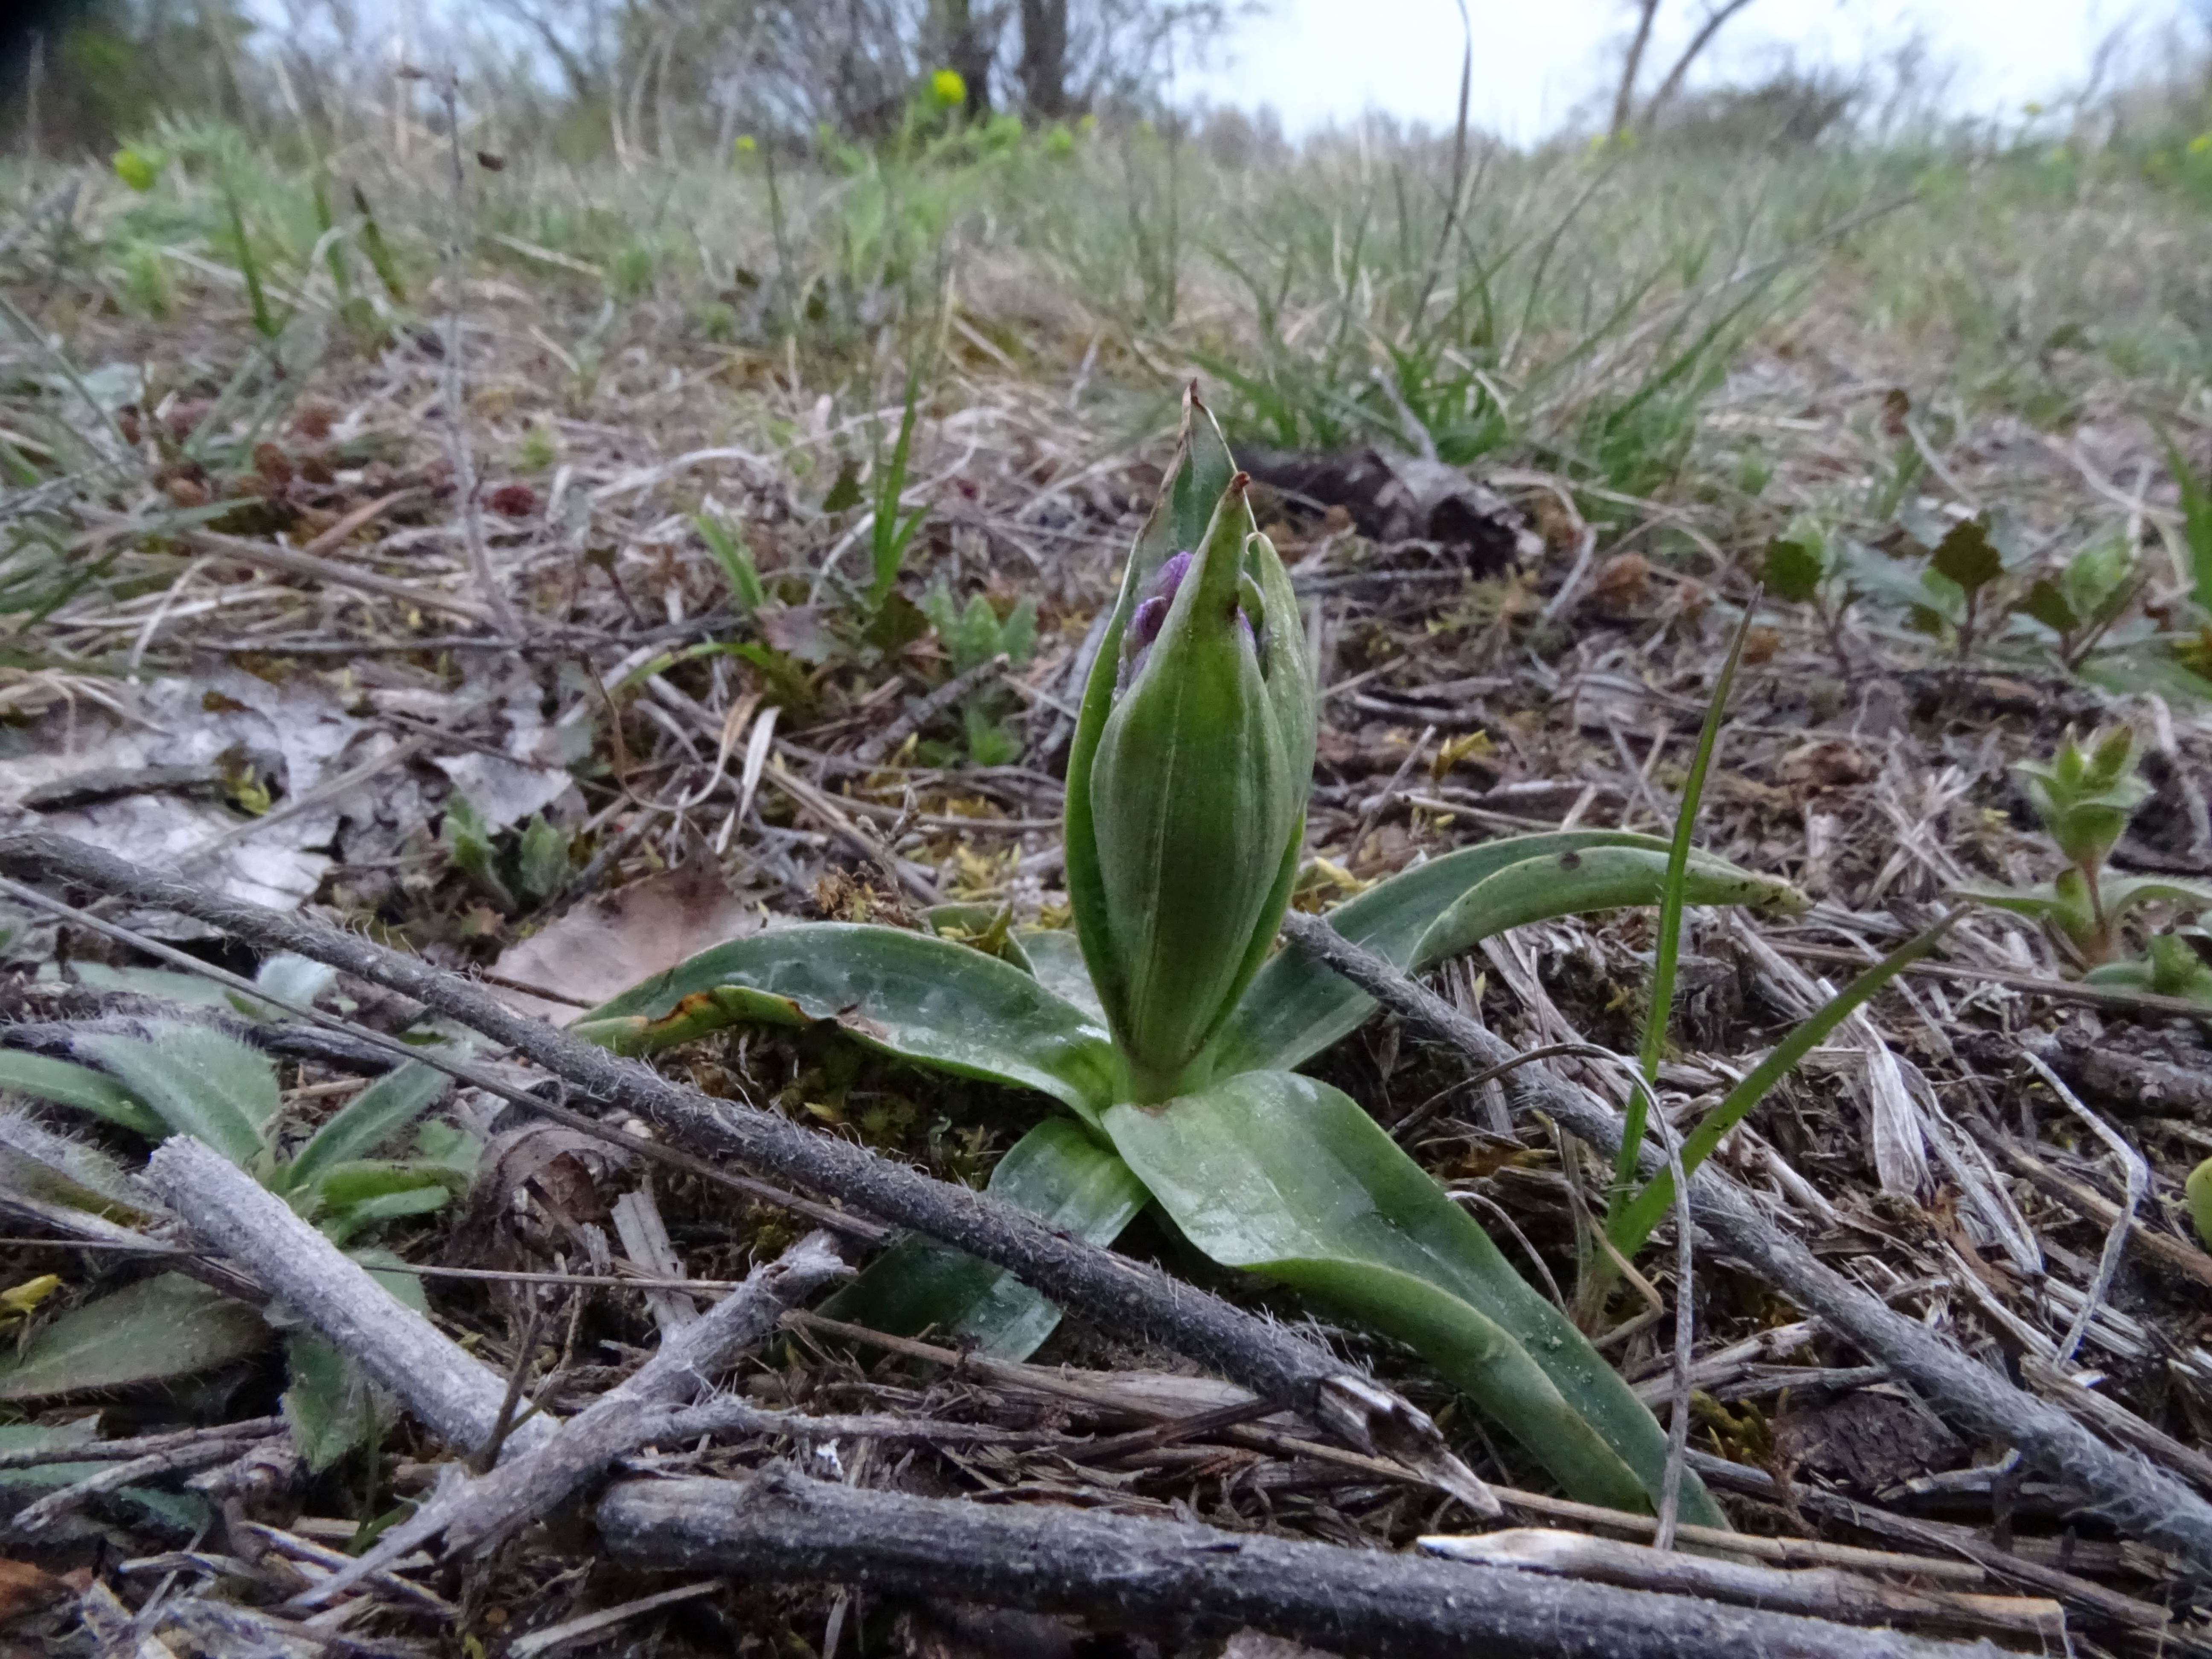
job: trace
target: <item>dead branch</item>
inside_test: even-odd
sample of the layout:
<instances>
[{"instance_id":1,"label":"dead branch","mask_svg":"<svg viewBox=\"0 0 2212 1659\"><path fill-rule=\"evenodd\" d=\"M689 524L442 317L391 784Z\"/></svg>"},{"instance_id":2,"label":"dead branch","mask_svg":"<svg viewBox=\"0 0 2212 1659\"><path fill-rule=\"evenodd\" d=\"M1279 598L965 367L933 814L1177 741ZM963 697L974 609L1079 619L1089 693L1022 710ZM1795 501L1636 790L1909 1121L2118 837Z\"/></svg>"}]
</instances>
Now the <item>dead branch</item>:
<instances>
[{"instance_id":1,"label":"dead branch","mask_svg":"<svg viewBox=\"0 0 2212 1659\"><path fill-rule=\"evenodd\" d=\"M1592 1659L1711 1659L1714 1654L1916 1659L1991 1651L1668 1595L1160 1521L1056 1508L988 1506L815 1481L779 1465L742 1482L702 1479L621 1483L600 1502L596 1516L609 1553L634 1566L860 1584L882 1594L945 1595L1002 1607L1079 1612L1155 1627L1195 1622L1224 1631L1241 1626L1365 1656L1582 1656Z\"/></svg>"},{"instance_id":2,"label":"dead branch","mask_svg":"<svg viewBox=\"0 0 2212 1659\"><path fill-rule=\"evenodd\" d=\"M674 1426L668 1407L684 1405L776 1325L788 1306L849 1272L826 1232L807 1235L776 1261L757 1267L740 1287L692 1322L672 1333L641 1369L526 1454L507 1461L486 1476L451 1485L357 1559L296 1598L295 1607L320 1606L370 1572L387 1566L442 1533L451 1550L490 1546L599 1478L618 1456Z\"/></svg>"},{"instance_id":3,"label":"dead branch","mask_svg":"<svg viewBox=\"0 0 2212 1659\"><path fill-rule=\"evenodd\" d=\"M190 1137L176 1136L155 1149L143 1179L199 1241L270 1289L285 1305L356 1360L369 1376L406 1402L433 1431L450 1444L474 1450L492 1436L507 1390L506 1380L459 1349L423 1317L396 1299L307 1222L218 1153ZM532 1449L554 1437L557 1424L540 1412L518 1420L501 1449L506 1457Z\"/></svg>"}]
</instances>

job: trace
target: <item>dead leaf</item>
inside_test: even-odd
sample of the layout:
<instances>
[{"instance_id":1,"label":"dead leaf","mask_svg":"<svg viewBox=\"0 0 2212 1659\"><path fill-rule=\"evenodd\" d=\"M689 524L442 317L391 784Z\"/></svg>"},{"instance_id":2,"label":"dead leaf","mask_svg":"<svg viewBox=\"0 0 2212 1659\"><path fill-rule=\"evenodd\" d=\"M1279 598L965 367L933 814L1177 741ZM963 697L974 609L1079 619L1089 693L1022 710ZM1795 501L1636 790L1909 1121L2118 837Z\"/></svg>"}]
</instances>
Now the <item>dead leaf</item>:
<instances>
[{"instance_id":1,"label":"dead leaf","mask_svg":"<svg viewBox=\"0 0 2212 1659\"><path fill-rule=\"evenodd\" d=\"M1876 1389L1864 1389L1820 1406L1785 1411L1773 1423L1777 1454L1783 1462L1840 1478L1863 1492L1877 1491L1903 1480L1955 1466L1966 1455L1966 1447L1948 1429L1917 1404Z\"/></svg>"},{"instance_id":2,"label":"dead leaf","mask_svg":"<svg viewBox=\"0 0 2212 1659\"><path fill-rule=\"evenodd\" d=\"M708 948L757 930L757 916L725 884L711 853L702 847L682 866L582 902L544 928L501 953L495 968L501 977L574 1000L563 1005L503 988L498 993L521 1012L565 1026L587 1009Z\"/></svg>"},{"instance_id":3,"label":"dead leaf","mask_svg":"<svg viewBox=\"0 0 2212 1659\"><path fill-rule=\"evenodd\" d=\"M36 1611L70 1594L69 1587L61 1579L29 1563L9 1559L0 1559L0 1626Z\"/></svg>"}]
</instances>

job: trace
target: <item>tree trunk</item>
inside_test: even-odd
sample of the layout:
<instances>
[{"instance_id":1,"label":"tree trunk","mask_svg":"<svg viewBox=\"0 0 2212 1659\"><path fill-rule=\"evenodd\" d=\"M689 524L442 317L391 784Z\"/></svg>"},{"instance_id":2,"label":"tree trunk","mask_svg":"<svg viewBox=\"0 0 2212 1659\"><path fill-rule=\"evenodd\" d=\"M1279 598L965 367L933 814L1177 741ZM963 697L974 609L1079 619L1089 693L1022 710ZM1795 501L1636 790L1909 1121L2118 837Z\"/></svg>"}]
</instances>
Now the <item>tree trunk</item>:
<instances>
[{"instance_id":1,"label":"tree trunk","mask_svg":"<svg viewBox=\"0 0 2212 1659\"><path fill-rule=\"evenodd\" d=\"M1022 47L1019 65L1026 113L1032 120L1046 122L1060 119L1068 112L1066 82L1068 34L1068 0L1021 0Z\"/></svg>"},{"instance_id":2,"label":"tree trunk","mask_svg":"<svg viewBox=\"0 0 2212 1659\"><path fill-rule=\"evenodd\" d=\"M995 50L998 13L988 10L979 18L970 0L938 0L936 35L945 64L961 76L965 87L965 112L971 120L988 116L991 109L989 78Z\"/></svg>"},{"instance_id":3,"label":"tree trunk","mask_svg":"<svg viewBox=\"0 0 2212 1659\"><path fill-rule=\"evenodd\" d=\"M1653 29L1660 0L1637 0L1640 9L1635 31L1628 47L1613 104L1608 133L1610 139L1619 139L1628 131L1633 111L1634 88Z\"/></svg>"}]
</instances>

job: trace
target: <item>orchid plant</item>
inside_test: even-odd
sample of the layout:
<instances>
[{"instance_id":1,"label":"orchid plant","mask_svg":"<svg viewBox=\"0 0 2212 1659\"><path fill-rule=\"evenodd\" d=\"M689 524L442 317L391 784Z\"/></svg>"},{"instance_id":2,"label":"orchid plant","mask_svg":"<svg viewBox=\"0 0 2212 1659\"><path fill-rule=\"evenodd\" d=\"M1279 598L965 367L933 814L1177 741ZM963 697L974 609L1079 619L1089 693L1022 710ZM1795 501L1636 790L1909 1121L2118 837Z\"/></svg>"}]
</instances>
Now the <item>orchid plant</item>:
<instances>
[{"instance_id":1,"label":"orchid plant","mask_svg":"<svg viewBox=\"0 0 2212 1659\"><path fill-rule=\"evenodd\" d=\"M624 1053L653 1051L736 1022L834 1025L867 1048L967 1078L1042 1091L1068 1109L1032 1128L994 1168L988 1191L1071 1234L1105 1245L1152 1203L1206 1256L1287 1285L1322 1310L1399 1340L1421 1354L1577 1498L1631 1510L1653 1509L1661 1491L1668 1441L1656 1420L1569 1317L1519 1276L1485 1232L1349 1096L1296 1070L1366 1020L1375 1004L1352 983L1300 952L1270 953L1299 868L1315 747L1316 699L1297 600L1276 550L1257 527L1226 444L1193 392L1160 501L1139 536L1082 701L1065 799L1066 874L1075 930L1011 932L975 906L937 913L931 933L835 923L779 927L708 951L582 1017L577 1031ZM1502 930L1549 917L1659 902L1668 882L1668 843L1627 833L1583 830L1495 841L1439 857L1372 887L1334 912L1334 926L1410 973L1421 971ZM929 1328L1001 1356L1026 1356L1052 1331L1059 1311L1006 1273L927 1240L908 1237L890 1249L842 1297L843 1316L899 1333ZM1790 908L1787 885L1693 854L1680 890L1689 903ZM1710 1495L1687 1477L1683 1519L1725 1525Z\"/></svg>"}]
</instances>

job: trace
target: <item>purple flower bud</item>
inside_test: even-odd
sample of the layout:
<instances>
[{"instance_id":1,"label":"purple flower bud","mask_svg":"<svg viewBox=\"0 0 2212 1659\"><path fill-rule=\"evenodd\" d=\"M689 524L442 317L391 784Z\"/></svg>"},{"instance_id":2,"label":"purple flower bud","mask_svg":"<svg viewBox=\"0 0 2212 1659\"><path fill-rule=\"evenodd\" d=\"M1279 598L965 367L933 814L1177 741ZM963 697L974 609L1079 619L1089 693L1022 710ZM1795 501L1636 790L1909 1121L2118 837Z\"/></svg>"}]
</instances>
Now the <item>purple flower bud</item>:
<instances>
[{"instance_id":1,"label":"purple flower bud","mask_svg":"<svg viewBox=\"0 0 2212 1659\"><path fill-rule=\"evenodd\" d=\"M1130 630L1140 647L1148 646L1157 639L1170 609L1171 601L1169 598L1155 595L1142 601L1134 614Z\"/></svg>"},{"instance_id":2,"label":"purple flower bud","mask_svg":"<svg viewBox=\"0 0 2212 1659\"><path fill-rule=\"evenodd\" d=\"M1164 560L1155 574L1152 593L1158 598L1171 603L1193 562L1194 555L1189 551L1178 551Z\"/></svg>"}]
</instances>

